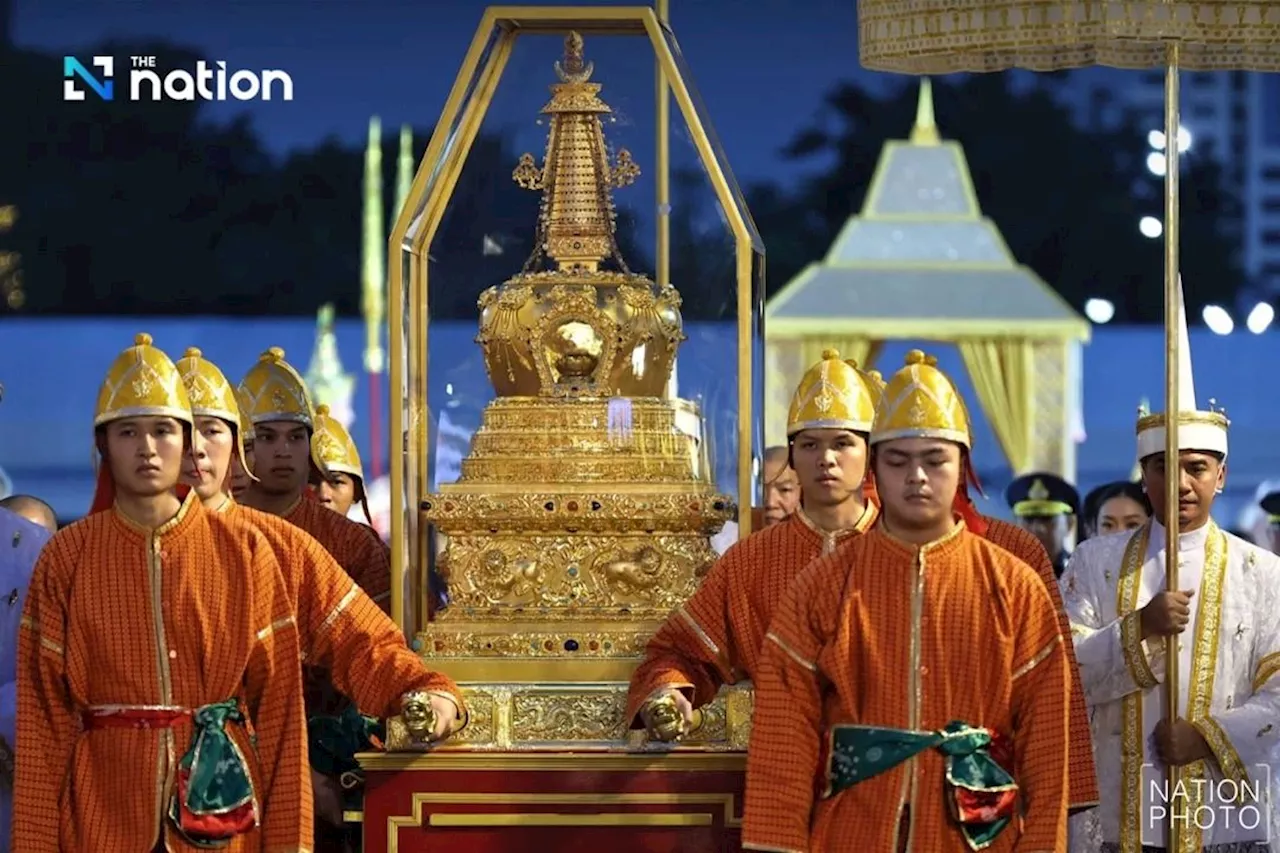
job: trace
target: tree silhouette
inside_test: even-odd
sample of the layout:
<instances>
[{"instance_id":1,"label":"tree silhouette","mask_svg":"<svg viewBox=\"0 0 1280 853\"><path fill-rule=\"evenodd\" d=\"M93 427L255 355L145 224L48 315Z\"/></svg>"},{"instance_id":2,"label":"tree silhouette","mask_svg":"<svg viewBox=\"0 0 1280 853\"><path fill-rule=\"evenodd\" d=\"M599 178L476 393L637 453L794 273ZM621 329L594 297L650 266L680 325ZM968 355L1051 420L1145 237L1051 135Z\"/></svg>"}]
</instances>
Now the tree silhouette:
<instances>
[{"instance_id":1,"label":"tree silhouette","mask_svg":"<svg viewBox=\"0 0 1280 853\"><path fill-rule=\"evenodd\" d=\"M343 315L359 311L363 152L331 139L277 162L267 154L247 118L220 125L202 120L199 102L63 101L61 58L12 48L5 53L0 95L8 121L0 139L0 202L17 205L21 215L2 248L22 255L27 312L73 314L309 314L331 301ZM1138 128L1087 134L1043 91L1013 94L999 75L975 75L936 83L935 98L942 135L964 143L983 210L1000 226L1017 260L1028 264L1078 308L1092 295L1112 299L1120 321L1157 321L1161 318L1161 243L1141 237L1136 226L1142 215L1160 215L1159 184L1145 174L1146 137ZM790 191L768 183L750 188L747 200L768 250L769 289L775 291L828 248L848 216L859 210L883 143L907 136L914 117L917 87L912 83L883 98L844 83L829 93L823 115L794 138L782 156L803 163L834 161ZM474 320L478 294L519 271L533 248L539 194L522 190L510 179L518 154L502 135L482 135L475 141L429 254L432 318ZM733 248L697 172L672 174L671 279L683 294L688 320L723 319L735 315ZM1216 222L1236 201L1222 191L1216 165L1193 155L1183 181L1183 263L1192 311L1210 300L1227 302L1241 277L1232 245L1220 235ZM195 51L164 44L104 44L93 54L157 56L162 67L190 66L202 57ZM633 210L618 209L618 246L634 271L653 271L653 260L640 247ZM395 139L387 138L383 155L389 209L396 161ZM415 132L415 160L420 160L430 132Z\"/></svg>"},{"instance_id":2,"label":"tree silhouette","mask_svg":"<svg viewBox=\"0 0 1280 853\"><path fill-rule=\"evenodd\" d=\"M6 247L22 254L27 293L25 312L71 314L312 314L321 303L334 302L341 313L357 313L359 305L363 151L330 139L275 164L245 118L225 125L201 121L198 102L62 100L60 58L16 49L8 55L0 95L15 120L0 137L0 197L22 212ZM538 199L509 181L517 157L503 138L483 135L476 140L433 247L432 292L434 316L474 318L478 292L517 271L532 242ZM197 52L160 44L110 44L92 50L96 55L155 55L161 67L190 66L202 57ZM398 140L384 139L386 202L390 208ZM431 133L419 130L413 142L419 160ZM494 235L503 254L487 254L485 237Z\"/></svg>"},{"instance_id":3,"label":"tree silhouette","mask_svg":"<svg viewBox=\"0 0 1280 853\"><path fill-rule=\"evenodd\" d=\"M998 225L1017 261L1029 265L1079 310L1089 297L1104 297L1115 303L1119 322L1159 322L1162 317L1163 242L1142 237L1137 226L1143 215L1162 216L1159 186L1147 173L1145 132L1131 125L1106 133L1078 130L1066 110L1043 89L1015 94L1000 75L971 75L936 82L933 92L942 137L963 143L982 210ZM850 215L860 210L884 141L907 138L915 116L918 86L914 81L881 98L854 85L842 83L829 93L821 120L796 135L783 154L794 161L835 161L788 196L769 186L751 192L752 208L769 252L769 288L775 292L809 262L822 255ZM1182 254L1189 311L1210 301L1227 302L1242 278L1234 250L1217 225L1230 200L1214 162L1192 157L1182 180Z\"/></svg>"}]
</instances>

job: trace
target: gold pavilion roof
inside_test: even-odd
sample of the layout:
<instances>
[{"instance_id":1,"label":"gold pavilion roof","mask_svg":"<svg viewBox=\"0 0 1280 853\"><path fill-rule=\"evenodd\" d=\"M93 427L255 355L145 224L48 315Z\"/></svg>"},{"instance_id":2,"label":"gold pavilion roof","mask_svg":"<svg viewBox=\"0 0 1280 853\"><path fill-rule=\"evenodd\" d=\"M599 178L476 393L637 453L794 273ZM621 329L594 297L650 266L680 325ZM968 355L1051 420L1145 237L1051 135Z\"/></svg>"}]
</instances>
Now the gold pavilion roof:
<instances>
[{"instance_id":1,"label":"gold pavilion roof","mask_svg":"<svg viewBox=\"0 0 1280 853\"><path fill-rule=\"evenodd\" d=\"M916 122L909 140L891 140L883 147L862 211L849 219L823 259L810 264L767 303L767 328L770 336L794 337L812 332L830 335L865 335L878 338L927 337L934 325L940 335L990 334L1003 328L1022 333L1088 340L1089 324L1031 269L1015 262L997 226L981 212L962 144L940 138L935 122L931 84L922 80Z\"/></svg>"}]
</instances>

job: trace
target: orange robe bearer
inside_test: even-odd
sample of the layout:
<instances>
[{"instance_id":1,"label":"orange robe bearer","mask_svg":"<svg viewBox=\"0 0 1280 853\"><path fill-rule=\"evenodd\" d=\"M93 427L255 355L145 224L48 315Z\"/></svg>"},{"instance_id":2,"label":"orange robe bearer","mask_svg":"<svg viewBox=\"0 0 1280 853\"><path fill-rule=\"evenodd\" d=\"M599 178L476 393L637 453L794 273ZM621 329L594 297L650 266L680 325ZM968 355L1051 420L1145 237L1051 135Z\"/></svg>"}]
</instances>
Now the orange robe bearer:
<instances>
[{"instance_id":1,"label":"orange robe bearer","mask_svg":"<svg viewBox=\"0 0 1280 853\"><path fill-rule=\"evenodd\" d=\"M447 675L427 670L420 657L406 646L402 632L360 588L316 539L284 519L237 504L228 497L217 511L234 524L259 531L282 560L285 581L296 604L303 659L306 665L324 669L337 689L352 700L363 713L382 718L400 714L403 694L417 690L446 697L462 712L461 692Z\"/></svg>"},{"instance_id":2,"label":"orange robe bearer","mask_svg":"<svg viewBox=\"0 0 1280 853\"><path fill-rule=\"evenodd\" d=\"M884 495L884 513L877 527L802 571L780 604L761 652L748 770L743 848L764 851L959 853L973 849L1060 853L1066 844L1069 676L1057 614L1042 581L1027 564L944 515L938 517L947 532L926 545L909 544L886 531L890 509L896 520L918 510L901 494ZM967 414L950 381L914 350L905 367L890 381L870 439L877 454L912 444L959 445L962 471L969 441Z\"/></svg>"},{"instance_id":3,"label":"orange robe bearer","mask_svg":"<svg viewBox=\"0 0 1280 853\"><path fill-rule=\"evenodd\" d=\"M965 489L957 497L958 509L972 531L1005 550L1034 569L1042 580L1057 613L1071 680L1071 707L1069 720L1070 748L1068 769L1069 777L1069 810L1074 813L1095 807L1100 801L1090 722L1076 659L1070 624L1057 579L1057 570L1040 540L1022 527L996 518L979 515Z\"/></svg>"},{"instance_id":4,"label":"orange robe bearer","mask_svg":"<svg viewBox=\"0 0 1280 853\"><path fill-rule=\"evenodd\" d=\"M693 596L666 621L647 645L645 658L632 677L626 717L636 725L642 704L657 692L668 687L684 690L695 709L711 701L722 686L755 677L759 651L776 605L801 569L872 525L876 517L876 508L869 504L856 527L830 534L818 529L800 508L790 517L733 545L712 567Z\"/></svg>"},{"instance_id":5,"label":"orange robe bearer","mask_svg":"<svg viewBox=\"0 0 1280 853\"><path fill-rule=\"evenodd\" d=\"M801 573L780 606L763 649L749 755L744 849L765 851L959 853L970 850L949 815L942 754L934 749L826 798L818 796L828 788L835 726L847 725L936 732L955 720L995 730L1011 740L1015 756L1010 769L1028 804L1057 804L1030 812L1021 834L1012 828L997 836L990 851L1065 851L1067 668L1056 618L1047 594L1032 571L1007 553L958 526L950 539L916 550L876 528Z\"/></svg>"},{"instance_id":6,"label":"orange robe bearer","mask_svg":"<svg viewBox=\"0 0 1280 853\"><path fill-rule=\"evenodd\" d=\"M806 564L872 526L877 512L860 491L823 496L820 485L811 485L818 493L808 497L860 512L848 517L848 528L824 531L801 507L788 518L732 546L712 567L693 596L670 616L647 646L645 658L632 677L626 715L635 727L642 725L643 709L663 694L678 689L695 708L712 701L721 686L754 677L760 647L775 606L795 576ZM816 442L818 435L832 431L847 445L853 438L840 432L856 433L864 443L874 417L880 382L878 375L863 373L833 350L827 350L800 380L788 410L788 459L803 435ZM853 486L865 478L865 443L851 472Z\"/></svg>"},{"instance_id":7,"label":"orange robe bearer","mask_svg":"<svg viewBox=\"0 0 1280 853\"><path fill-rule=\"evenodd\" d=\"M291 601L269 544L260 534L238 530L204 509L191 491L171 520L156 529L143 528L112 505L111 465L103 459L95 507L105 507L59 532L44 549L34 572L19 637L17 751L12 849L30 853L61 851L140 853L160 846L172 851L200 849L187 839L199 829L214 837L232 835L224 849L298 851L312 844L311 795L301 697L300 648ZM190 425L189 402L172 363L142 335L115 362L100 393L95 427L138 419L170 418ZM219 795L235 788L239 795L228 803Z\"/></svg>"},{"instance_id":8,"label":"orange robe bearer","mask_svg":"<svg viewBox=\"0 0 1280 853\"><path fill-rule=\"evenodd\" d=\"M226 492L229 460L224 449L229 438L232 452L244 467L244 445L237 433L244 429L236 393L222 372L196 348L189 348L176 365L188 393L198 432L209 424L223 432L198 447L196 461L209 470L191 482L205 505L233 523L262 532L280 562L297 615L303 662L329 671L335 687L354 701L363 713L382 718L400 714L406 693L429 693L448 699L463 717L460 692L448 676L427 670L419 656L406 647L403 634L316 539L285 519L238 504ZM223 448L213 449L213 441L222 440Z\"/></svg>"},{"instance_id":9,"label":"orange robe bearer","mask_svg":"<svg viewBox=\"0 0 1280 853\"><path fill-rule=\"evenodd\" d=\"M306 492L310 473L324 474L328 472L316 451L314 440L317 420L305 382L295 369L285 361L283 349L271 348L261 356L258 363L246 374L239 387L240 407L258 434L255 443L255 472L261 481L251 486L245 502L260 509L268 509L304 530L317 540L376 603L386 611L390 606L390 551L372 528L352 521L326 508ZM306 443L299 452L311 460L312 470L303 469L294 481L287 483L268 483L267 472L274 464L263 444L263 430L281 425L306 427ZM277 506L269 507L262 499L269 496Z\"/></svg>"}]
</instances>

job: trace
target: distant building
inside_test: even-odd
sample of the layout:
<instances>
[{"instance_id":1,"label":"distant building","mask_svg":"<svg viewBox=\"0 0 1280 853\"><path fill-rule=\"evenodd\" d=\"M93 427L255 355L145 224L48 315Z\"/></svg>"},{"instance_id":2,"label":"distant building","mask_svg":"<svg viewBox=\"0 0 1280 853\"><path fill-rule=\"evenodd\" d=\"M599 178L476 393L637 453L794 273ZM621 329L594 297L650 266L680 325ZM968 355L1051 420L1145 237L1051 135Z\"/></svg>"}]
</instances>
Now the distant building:
<instances>
[{"instance_id":1,"label":"distant building","mask_svg":"<svg viewBox=\"0 0 1280 853\"><path fill-rule=\"evenodd\" d=\"M1240 263L1249 280L1271 297L1280 296L1280 75L1237 71L1223 72L1184 72L1181 76L1181 123L1192 135L1191 157L1213 157L1221 167L1228 187L1241 199L1238 209L1226 211L1223 224L1228 237L1241 247ZM1164 73L1158 70L1141 72L1089 68L1072 74L1057 91L1082 127L1103 129L1117 126L1127 116L1133 116L1145 132L1164 129Z\"/></svg>"}]
</instances>

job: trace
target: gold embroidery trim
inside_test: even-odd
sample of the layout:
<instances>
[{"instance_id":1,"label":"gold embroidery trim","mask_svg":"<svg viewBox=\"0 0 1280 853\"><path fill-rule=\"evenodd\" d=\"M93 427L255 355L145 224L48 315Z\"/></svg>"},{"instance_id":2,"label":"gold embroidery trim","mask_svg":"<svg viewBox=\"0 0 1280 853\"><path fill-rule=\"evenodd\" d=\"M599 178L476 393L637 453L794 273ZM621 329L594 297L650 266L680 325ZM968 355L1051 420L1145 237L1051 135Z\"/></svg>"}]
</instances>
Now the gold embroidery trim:
<instances>
[{"instance_id":1,"label":"gold embroidery trim","mask_svg":"<svg viewBox=\"0 0 1280 853\"><path fill-rule=\"evenodd\" d=\"M1141 611L1135 610L1122 617L1120 624L1120 641L1125 664L1134 683L1141 689L1146 690L1157 686L1159 682L1149 664L1141 635Z\"/></svg>"},{"instance_id":2,"label":"gold embroidery trim","mask_svg":"<svg viewBox=\"0 0 1280 853\"><path fill-rule=\"evenodd\" d=\"M1119 832L1119 853L1141 853L1142 766L1144 761L1144 746L1142 734L1143 694L1140 689L1121 698L1121 778ZM1130 538L1122 560L1121 573L1117 586L1117 613L1122 619L1136 612L1137 600L1141 587L1141 576L1151 530L1149 521Z\"/></svg>"},{"instance_id":3,"label":"gold embroidery trim","mask_svg":"<svg viewBox=\"0 0 1280 853\"><path fill-rule=\"evenodd\" d=\"M767 633L766 638L774 643L795 662L811 672L816 672L816 664L805 659L788 644L772 631Z\"/></svg>"},{"instance_id":4,"label":"gold embroidery trim","mask_svg":"<svg viewBox=\"0 0 1280 853\"><path fill-rule=\"evenodd\" d=\"M711 655L714 661L727 676L727 680L731 683L737 680L735 670L727 656L688 611L686 607L682 606L676 611L678 616Z\"/></svg>"},{"instance_id":5,"label":"gold embroidery trim","mask_svg":"<svg viewBox=\"0 0 1280 853\"><path fill-rule=\"evenodd\" d=\"M1248 790L1250 779L1247 768L1225 732L1217 721L1210 716L1192 723L1202 736L1213 752L1223 776L1237 782L1242 793Z\"/></svg>"},{"instance_id":6,"label":"gold embroidery trim","mask_svg":"<svg viewBox=\"0 0 1280 853\"><path fill-rule=\"evenodd\" d=\"M38 626L34 621L27 617L23 616L20 620L20 626L32 632L42 647L61 656L65 656L65 650L62 645L42 635Z\"/></svg>"},{"instance_id":7,"label":"gold embroidery trim","mask_svg":"<svg viewBox=\"0 0 1280 853\"><path fill-rule=\"evenodd\" d=\"M1062 642L1062 636L1058 634L1028 661L1013 671L1012 680L1016 680L1030 672L1049 657Z\"/></svg>"},{"instance_id":8,"label":"gold embroidery trim","mask_svg":"<svg viewBox=\"0 0 1280 853\"><path fill-rule=\"evenodd\" d=\"M1221 623L1221 605L1226 577L1227 557L1227 542L1225 534L1211 521L1207 533L1204 574L1201 581L1196 621L1196 633L1193 649L1186 718L1193 723L1210 718L1219 643L1219 631ZM1198 815L1203 800L1203 786L1196 782L1206 778L1205 762L1199 761L1177 769L1179 786L1188 793L1185 802L1185 816ZM1197 820L1183 820L1183 829L1177 844L1177 853L1199 853L1202 849L1202 829Z\"/></svg>"},{"instance_id":9,"label":"gold embroidery trim","mask_svg":"<svg viewBox=\"0 0 1280 853\"><path fill-rule=\"evenodd\" d=\"M1265 686L1268 681L1280 673L1280 652L1274 652L1263 657L1258 663L1252 685L1253 692L1257 693Z\"/></svg>"},{"instance_id":10,"label":"gold embroidery trim","mask_svg":"<svg viewBox=\"0 0 1280 853\"><path fill-rule=\"evenodd\" d=\"M277 620L257 632L257 640L262 641L279 631L290 626L296 626L296 621L292 615Z\"/></svg>"},{"instance_id":11,"label":"gold embroidery trim","mask_svg":"<svg viewBox=\"0 0 1280 853\"><path fill-rule=\"evenodd\" d=\"M352 586L323 621L316 632L316 637L320 636L332 626L340 616L350 605L356 598L360 590L359 585L353 582Z\"/></svg>"}]
</instances>

